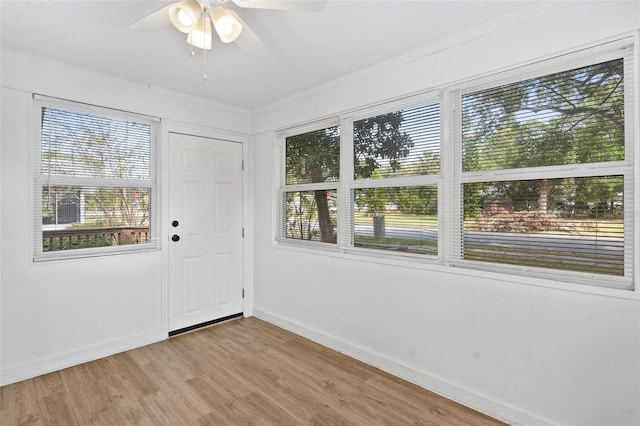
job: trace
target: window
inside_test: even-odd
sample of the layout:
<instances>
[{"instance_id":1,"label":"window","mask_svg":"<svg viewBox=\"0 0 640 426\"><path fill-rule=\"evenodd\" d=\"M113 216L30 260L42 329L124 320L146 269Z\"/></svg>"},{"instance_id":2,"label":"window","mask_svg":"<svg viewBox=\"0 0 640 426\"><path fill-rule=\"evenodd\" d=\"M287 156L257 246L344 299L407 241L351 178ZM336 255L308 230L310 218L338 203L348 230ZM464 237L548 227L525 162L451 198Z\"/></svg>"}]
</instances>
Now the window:
<instances>
[{"instance_id":1,"label":"window","mask_svg":"<svg viewBox=\"0 0 640 426\"><path fill-rule=\"evenodd\" d=\"M340 166L339 158L340 152L340 127L335 125L324 128L290 136L285 138L285 183L280 194L284 212L281 216L283 220L283 237L287 239L302 240L329 243L336 243L338 198L337 194Z\"/></svg>"},{"instance_id":2,"label":"window","mask_svg":"<svg viewBox=\"0 0 640 426\"><path fill-rule=\"evenodd\" d=\"M363 111L348 113L328 126L287 131L280 140L277 169L280 206L278 241L303 240L328 243L343 254L357 254L435 264L622 289L634 289L633 249L636 174L634 139L639 118L634 110L633 49L628 38L450 87Z\"/></svg>"},{"instance_id":3,"label":"window","mask_svg":"<svg viewBox=\"0 0 640 426\"><path fill-rule=\"evenodd\" d=\"M353 177L350 210L353 225L348 236L348 245L361 248L438 256L438 185L440 181L440 102L431 102L426 104L352 121L353 139Z\"/></svg>"},{"instance_id":4,"label":"window","mask_svg":"<svg viewBox=\"0 0 640 426\"><path fill-rule=\"evenodd\" d=\"M42 98L36 100L39 120L35 170L36 217L35 259L85 256L153 248L157 246L154 213L155 195L153 147L156 120L110 110Z\"/></svg>"},{"instance_id":5,"label":"window","mask_svg":"<svg viewBox=\"0 0 640 426\"><path fill-rule=\"evenodd\" d=\"M415 106L360 118L345 119L342 127L334 124L311 130L292 131L284 135L278 160L284 165L278 177L281 183L278 198L281 204L279 240L301 240L331 244L342 249L361 249L438 256L438 187L441 183L440 168L440 104L435 100ZM343 135L345 126L351 136L345 144Z\"/></svg>"},{"instance_id":6,"label":"window","mask_svg":"<svg viewBox=\"0 0 640 426\"><path fill-rule=\"evenodd\" d=\"M632 74L630 56L619 56L612 59L476 90L461 93L461 186L463 235L460 254L462 260L491 264L516 265L533 273L547 269L582 273L586 277L600 276L612 286L627 286L631 283L632 267L630 256L633 167L630 124L625 119L632 103L632 80L624 76Z\"/></svg>"}]
</instances>

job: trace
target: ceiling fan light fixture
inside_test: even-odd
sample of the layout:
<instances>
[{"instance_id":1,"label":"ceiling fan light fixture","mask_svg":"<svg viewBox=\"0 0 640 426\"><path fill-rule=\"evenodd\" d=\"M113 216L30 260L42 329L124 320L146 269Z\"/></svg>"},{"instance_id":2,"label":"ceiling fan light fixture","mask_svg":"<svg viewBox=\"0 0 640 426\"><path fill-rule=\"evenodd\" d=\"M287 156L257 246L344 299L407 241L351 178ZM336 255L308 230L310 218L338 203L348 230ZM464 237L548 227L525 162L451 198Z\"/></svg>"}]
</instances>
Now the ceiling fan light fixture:
<instances>
[{"instance_id":1,"label":"ceiling fan light fixture","mask_svg":"<svg viewBox=\"0 0 640 426\"><path fill-rule=\"evenodd\" d=\"M197 24L201 13L201 6L196 0L185 0L174 4L169 9L169 18L174 27L180 31L186 33L190 33Z\"/></svg>"},{"instance_id":2,"label":"ceiling fan light fixture","mask_svg":"<svg viewBox=\"0 0 640 426\"><path fill-rule=\"evenodd\" d=\"M193 26L193 21L189 15L185 10L180 8L177 14L177 18L180 24L188 27Z\"/></svg>"},{"instance_id":3,"label":"ceiling fan light fixture","mask_svg":"<svg viewBox=\"0 0 640 426\"><path fill-rule=\"evenodd\" d=\"M207 50L212 48L212 29L211 20L208 14L203 14L200 18L197 23L189 33L187 38L187 42L193 46L202 49L207 49Z\"/></svg>"},{"instance_id":4,"label":"ceiling fan light fixture","mask_svg":"<svg viewBox=\"0 0 640 426\"><path fill-rule=\"evenodd\" d=\"M212 19L214 27L221 41L228 43L235 41L240 35L243 29L242 25L238 16L232 11L225 9L220 6L216 6L212 11Z\"/></svg>"}]
</instances>

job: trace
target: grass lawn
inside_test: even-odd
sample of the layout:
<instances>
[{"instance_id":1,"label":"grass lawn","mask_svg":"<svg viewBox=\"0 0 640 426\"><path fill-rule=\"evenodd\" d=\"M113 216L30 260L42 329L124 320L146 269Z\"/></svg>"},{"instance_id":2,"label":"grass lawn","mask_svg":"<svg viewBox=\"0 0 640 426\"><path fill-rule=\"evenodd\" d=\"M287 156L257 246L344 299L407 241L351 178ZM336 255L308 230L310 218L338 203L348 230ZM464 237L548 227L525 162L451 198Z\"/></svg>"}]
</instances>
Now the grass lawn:
<instances>
[{"instance_id":1,"label":"grass lawn","mask_svg":"<svg viewBox=\"0 0 640 426\"><path fill-rule=\"evenodd\" d=\"M615 219L577 218L575 219L565 219L567 226L573 230L566 233L573 235L596 236L602 237L606 236L619 237L623 235L624 229L624 224L622 220ZM388 212L384 214L386 226L426 228L438 228L437 216L433 215L426 216L405 214L397 212ZM371 225L373 222L373 217L357 211L354 215L354 223L357 225ZM464 222L464 230L469 231L477 231L476 218L467 218ZM550 231L551 234L561 234L561 232L555 231Z\"/></svg>"}]
</instances>

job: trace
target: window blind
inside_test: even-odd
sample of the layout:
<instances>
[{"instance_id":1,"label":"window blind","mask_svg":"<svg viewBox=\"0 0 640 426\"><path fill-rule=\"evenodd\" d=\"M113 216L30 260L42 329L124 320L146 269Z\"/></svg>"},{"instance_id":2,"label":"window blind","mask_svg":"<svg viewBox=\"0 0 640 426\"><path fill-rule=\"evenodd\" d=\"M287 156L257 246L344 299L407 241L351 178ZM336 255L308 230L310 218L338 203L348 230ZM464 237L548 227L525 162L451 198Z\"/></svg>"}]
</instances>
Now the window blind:
<instances>
[{"instance_id":1,"label":"window blind","mask_svg":"<svg viewBox=\"0 0 640 426\"><path fill-rule=\"evenodd\" d=\"M35 211L35 259L48 259L94 255L102 253L129 251L157 247L155 186L153 168L153 146L154 120L125 113L56 100L51 102L40 97L36 103L39 115Z\"/></svg>"},{"instance_id":2,"label":"window blind","mask_svg":"<svg viewBox=\"0 0 640 426\"><path fill-rule=\"evenodd\" d=\"M358 188L353 190L352 196L353 214L353 243L355 247L371 249L386 250L397 252L421 254L437 256L438 250L438 195L437 186L431 186Z\"/></svg>"},{"instance_id":3,"label":"window blind","mask_svg":"<svg viewBox=\"0 0 640 426\"><path fill-rule=\"evenodd\" d=\"M437 256L438 252L438 184L440 177L440 102L432 101L420 105L360 119L353 122L353 159L354 179L350 191L351 233L347 238L348 242L359 249L384 250L388 252Z\"/></svg>"},{"instance_id":4,"label":"window blind","mask_svg":"<svg viewBox=\"0 0 640 426\"><path fill-rule=\"evenodd\" d=\"M151 128L150 124L93 115L72 111L43 107L41 123L41 171L43 175L52 176L91 177L108 180L114 179L123 180L150 180L151 138Z\"/></svg>"},{"instance_id":5,"label":"window blind","mask_svg":"<svg viewBox=\"0 0 640 426\"><path fill-rule=\"evenodd\" d=\"M375 116L353 122L354 164L354 179L401 177L440 174L440 102L433 102L428 104Z\"/></svg>"},{"instance_id":6,"label":"window blind","mask_svg":"<svg viewBox=\"0 0 640 426\"><path fill-rule=\"evenodd\" d=\"M611 275L624 276L624 187L623 176L532 180L528 181L500 181L464 184L465 204L464 259L471 260Z\"/></svg>"},{"instance_id":7,"label":"window blind","mask_svg":"<svg viewBox=\"0 0 640 426\"><path fill-rule=\"evenodd\" d=\"M628 143L633 123L626 115L634 98L631 55L624 55L611 60L466 93L461 96L461 186L463 219L462 260L577 272L631 278L630 241L633 205L631 148Z\"/></svg>"},{"instance_id":8,"label":"window blind","mask_svg":"<svg viewBox=\"0 0 640 426\"><path fill-rule=\"evenodd\" d=\"M337 189L340 176L340 126L334 125L287 136L284 139L284 184L280 186L279 203L282 207L279 220L281 221L281 237L286 239L321 242L336 244L337 240L338 217L337 213L338 199Z\"/></svg>"},{"instance_id":9,"label":"window blind","mask_svg":"<svg viewBox=\"0 0 640 426\"><path fill-rule=\"evenodd\" d=\"M625 159L624 62L623 58L462 95L463 172L588 163L621 160Z\"/></svg>"},{"instance_id":10,"label":"window blind","mask_svg":"<svg viewBox=\"0 0 640 426\"><path fill-rule=\"evenodd\" d=\"M286 185L315 183L339 180L339 164L340 138L339 125L287 137L285 141L286 159L286 168L285 181Z\"/></svg>"}]
</instances>

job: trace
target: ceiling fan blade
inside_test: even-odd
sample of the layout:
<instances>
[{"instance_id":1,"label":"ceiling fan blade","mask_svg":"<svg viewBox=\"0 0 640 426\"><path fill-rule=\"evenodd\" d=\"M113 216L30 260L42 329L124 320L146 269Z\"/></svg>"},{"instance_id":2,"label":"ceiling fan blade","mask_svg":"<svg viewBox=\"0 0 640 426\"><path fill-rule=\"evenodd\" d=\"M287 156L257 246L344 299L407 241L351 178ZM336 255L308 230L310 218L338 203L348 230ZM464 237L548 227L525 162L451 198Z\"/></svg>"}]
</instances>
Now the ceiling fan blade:
<instances>
[{"instance_id":1,"label":"ceiling fan blade","mask_svg":"<svg viewBox=\"0 0 640 426\"><path fill-rule=\"evenodd\" d=\"M245 8L270 9L279 10L287 10L306 11L313 12L321 10L324 6L326 0L232 0L234 4L240 7Z\"/></svg>"},{"instance_id":2,"label":"ceiling fan blade","mask_svg":"<svg viewBox=\"0 0 640 426\"><path fill-rule=\"evenodd\" d=\"M128 27L132 29L138 31L151 31L163 28L167 26L170 22L169 17L169 8L175 3L173 2L163 7L160 8L133 22Z\"/></svg>"},{"instance_id":3,"label":"ceiling fan blade","mask_svg":"<svg viewBox=\"0 0 640 426\"><path fill-rule=\"evenodd\" d=\"M258 50L264 47L264 42L260 38L246 23L234 10L227 9L238 21L242 26L242 31L239 37L235 41L235 43L241 50L246 52Z\"/></svg>"}]
</instances>

